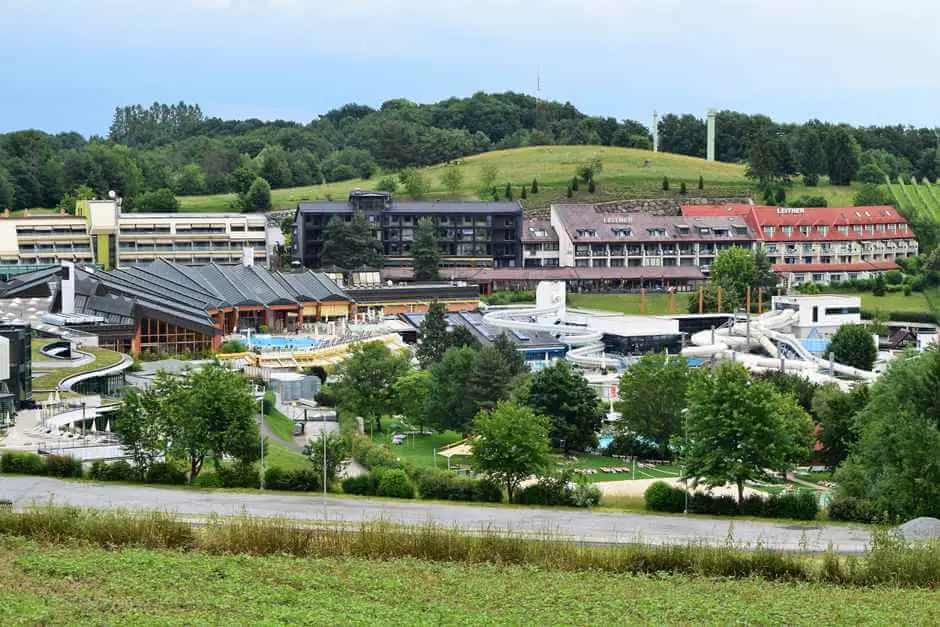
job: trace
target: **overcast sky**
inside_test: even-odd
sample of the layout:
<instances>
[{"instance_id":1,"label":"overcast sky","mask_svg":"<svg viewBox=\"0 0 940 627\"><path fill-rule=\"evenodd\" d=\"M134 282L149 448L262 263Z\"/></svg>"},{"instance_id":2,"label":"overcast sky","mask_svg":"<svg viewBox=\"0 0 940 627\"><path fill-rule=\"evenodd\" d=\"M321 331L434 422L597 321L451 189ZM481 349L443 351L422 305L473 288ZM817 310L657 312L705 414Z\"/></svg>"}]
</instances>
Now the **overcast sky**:
<instances>
[{"instance_id":1,"label":"overcast sky","mask_svg":"<svg viewBox=\"0 0 940 627\"><path fill-rule=\"evenodd\" d=\"M940 6L923 0L432 0L0 0L0 131L26 128L106 134L114 106L157 101L198 103L209 116L307 120L352 100L374 106L398 96L424 103L481 90L534 92L539 71L544 98L573 102L583 112L649 121L651 111L704 113L709 106L770 115L784 122L813 118L862 124L900 123L940 127Z\"/></svg>"}]
</instances>

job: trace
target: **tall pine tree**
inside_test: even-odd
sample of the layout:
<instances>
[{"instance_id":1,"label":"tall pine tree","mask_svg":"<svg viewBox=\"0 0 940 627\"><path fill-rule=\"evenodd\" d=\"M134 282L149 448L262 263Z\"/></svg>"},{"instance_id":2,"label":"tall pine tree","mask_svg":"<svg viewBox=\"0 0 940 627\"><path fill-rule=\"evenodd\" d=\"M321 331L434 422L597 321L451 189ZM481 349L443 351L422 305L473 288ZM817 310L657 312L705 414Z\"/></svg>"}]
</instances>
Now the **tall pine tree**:
<instances>
[{"instance_id":1,"label":"tall pine tree","mask_svg":"<svg viewBox=\"0 0 940 627\"><path fill-rule=\"evenodd\" d=\"M428 368L435 363L440 361L446 351L450 346L450 339L447 329L446 310L442 303L436 301L431 303L419 329L419 342L416 352L416 357L423 368Z\"/></svg>"}]
</instances>

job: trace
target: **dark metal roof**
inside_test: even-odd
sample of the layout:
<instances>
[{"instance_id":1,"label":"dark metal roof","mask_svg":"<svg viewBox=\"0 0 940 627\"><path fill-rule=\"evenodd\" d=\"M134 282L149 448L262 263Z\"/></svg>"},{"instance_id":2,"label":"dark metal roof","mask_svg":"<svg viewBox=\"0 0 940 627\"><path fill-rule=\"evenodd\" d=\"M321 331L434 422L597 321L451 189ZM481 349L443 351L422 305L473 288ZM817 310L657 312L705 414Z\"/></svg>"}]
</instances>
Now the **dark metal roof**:
<instances>
[{"instance_id":1,"label":"dark metal roof","mask_svg":"<svg viewBox=\"0 0 940 627\"><path fill-rule=\"evenodd\" d=\"M511 201L405 201L401 202L393 201L387 208L380 210L365 210L366 213L417 214L423 215L434 214L522 214L522 207L520 203ZM302 214L352 214L355 209L346 203L330 202L318 202L300 201L297 206L297 211Z\"/></svg>"}]
</instances>

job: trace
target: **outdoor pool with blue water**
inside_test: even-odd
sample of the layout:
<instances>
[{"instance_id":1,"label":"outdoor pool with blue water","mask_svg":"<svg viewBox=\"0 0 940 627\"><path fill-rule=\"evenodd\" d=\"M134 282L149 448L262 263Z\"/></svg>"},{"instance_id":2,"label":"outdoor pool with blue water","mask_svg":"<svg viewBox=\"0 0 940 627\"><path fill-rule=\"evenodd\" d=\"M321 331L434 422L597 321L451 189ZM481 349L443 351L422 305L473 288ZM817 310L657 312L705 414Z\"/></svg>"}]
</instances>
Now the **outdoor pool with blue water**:
<instances>
[{"instance_id":1,"label":"outdoor pool with blue water","mask_svg":"<svg viewBox=\"0 0 940 627\"><path fill-rule=\"evenodd\" d=\"M321 343L320 340L308 337L300 336L279 336L264 334L258 334L243 338L249 346L253 347L268 348L309 348L317 346Z\"/></svg>"}]
</instances>

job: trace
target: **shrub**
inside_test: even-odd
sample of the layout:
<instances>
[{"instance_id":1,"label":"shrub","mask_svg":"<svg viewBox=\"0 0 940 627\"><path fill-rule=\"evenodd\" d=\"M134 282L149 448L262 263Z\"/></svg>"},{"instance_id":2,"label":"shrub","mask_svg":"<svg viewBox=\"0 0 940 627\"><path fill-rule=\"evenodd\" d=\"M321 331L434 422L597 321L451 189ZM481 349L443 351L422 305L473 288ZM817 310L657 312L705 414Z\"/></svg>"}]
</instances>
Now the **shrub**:
<instances>
[{"instance_id":1,"label":"shrub","mask_svg":"<svg viewBox=\"0 0 940 627\"><path fill-rule=\"evenodd\" d=\"M375 477L370 473L354 477L348 477L342 483L343 492L348 494L363 495L375 495L377 488Z\"/></svg>"},{"instance_id":2,"label":"shrub","mask_svg":"<svg viewBox=\"0 0 940 627\"><path fill-rule=\"evenodd\" d=\"M157 462L152 464L147 474L146 482L150 483L174 485L186 484L186 473L171 462Z\"/></svg>"},{"instance_id":3,"label":"shrub","mask_svg":"<svg viewBox=\"0 0 940 627\"><path fill-rule=\"evenodd\" d=\"M877 507L869 500L852 497L841 497L837 496L828 504L828 515L830 519L835 520L850 521L868 523L875 521L878 517Z\"/></svg>"},{"instance_id":4,"label":"shrub","mask_svg":"<svg viewBox=\"0 0 940 627\"><path fill-rule=\"evenodd\" d=\"M34 453L22 452L5 452L0 459L0 469L5 473L13 474L44 475L46 470L42 457Z\"/></svg>"},{"instance_id":5,"label":"shrub","mask_svg":"<svg viewBox=\"0 0 940 627\"><path fill-rule=\"evenodd\" d=\"M404 471L396 468L387 470L383 472L377 486L376 493L379 496L410 499L415 498L415 486Z\"/></svg>"},{"instance_id":6,"label":"shrub","mask_svg":"<svg viewBox=\"0 0 940 627\"><path fill-rule=\"evenodd\" d=\"M574 488L570 492L570 504L575 507L592 507L596 506L600 503L601 495L601 490L595 485L585 480L580 480L575 482Z\"/></svg>"},{"instance_id":7,"label":"shrub","mask_svg":"<svg viewBox=\"0 0 940 627\"><path fill-rule=\"evenodd\" d=\"M912 288L912 284L905 284L903 287L903 292L905 296L910 296L912 292L913 286Z\"/></svg>"},{"instance_id":8,"label":"shrub","mask_svg":"<svg viewBox=\"0 0 940 627\"><path fill-rule=\"evenodd\" d=\"M220 353L241 353L247 350L245 346L241 341L237 340L228 340L223 342L220 348Z\"/></svg>"},{"instance_id":9,"label":"shrub","mask_svg":"<svg viewBox=\"0 0 940 627\"><path fill-rule=\"evenodd\" d=\"M724 516L730 516L737 515L739 512L736 500L730 496L715 496L700 492L696 492L689 495L689 511L696 513Z\"/></svg>"},{"instance_id":10,"label":"shrub","mask_svg":"<svg viewBox=\"0 0 940 627\"><path fill-rule=\"evenodd\" d=\"M889 285L900 285L903 281L903 273L899 270L895 269L889 271L885 273L885 279Z\"/></svg>"},{"instance_id":11,"label":"shrub","mask_svg":"<svg viewBox=\"0 0 940 627\"><path fill-rule=\"evenodd\" d=\"M670 456L664 453L655 443L650 442L638 436L630 435L616 435L606 449L607 455L614 456L627 456L636 457L642 459L665 459Z\"/></svg>"},{"instance_id":12,"label":"shrub","mask_svg":"<svg viewBox=\"0 0 940 627\"><path fill-rule=\"evenodd\" d=\"M101 460L97 460L92 463L89 472L89 478L101 481L133 481L138 478L135 470L126 460L118 460L114 462L108 463Z\"/></svg>"},{"instance_id":13,"label":"shrub","mask_svg":"<svg viewBox=\"0 0 940 627\"><path fill-rule=\"evenodd\" d=\"M417 469L409 473L416 483L419 495L423 498L457 501L468 501L501 502L502 494L500 488L487 479L477 479L461 476L451 472L436 470Z\"/></svg>"},{"instance_id":14,"label":"shrub","mask_svg":"<svg viewBox=\"0 0 940 627\"><path fill-rule=\"evenodd\" d=\"M395 454L391 452L388 448L374 444L367 436L355 436L352 440L351 445L352 457L368 469L379 468L401 468L401 463Z\"/></svg>"},{"instance_id":15,"label":"shrub","mask_svg":"<svg viewBox=\"0 0 940 627\"><path fill-rule=\"evenodd\" d=\"M279 467L272 467L266 469L264 474L265 486L267 489L278 490L289 490L289 472Z\"/></svg>"},{"instance_id":16,"label":"shrub","mask_svg":"<svg viewBox=\"0 0 940 627\"><path fill-rule=\"evenodd\" d=\"M683 490L672 486L662 481L657 481L650 485L644 493L644 497L646 508L653 511L672 512L684 512L686 495Z\"/></svg>"},{"instance_id":17,"label":"shrub","mask_svg":"<svg viewBox=\"0 0 940 627\"><path fill-rule=\"evenodd\" d=\"M289 472L287 478L289 489L295 491L310 492L322 490L321 476L313 468L307 469L300 469Z\"/></svg>"},{"instance_id":18,"label":"shrub","mask_svg":"<svg viewBox=\"0 0 940 627\"><path fill-rule=\"evenodd\" d=\"M787 518L802 520L815 520L818 510L818 505L814 492L802 490L772 495L766 500L766 508L763 515L768 517Z\"/></svg>"},{"instance_id":19,"label":"shrub","mask_svg":"<svg viewBox=\"0 0 940 627\"><path fill-rule=\"evenodd\" d=\"M231 465L219 465L216 469L216 473L219 478L221 483L221 487L230 488L259 488L259 474L256 468L252 464L239 461Z\"/></svg>"},{"instance_id":20,"label":"shrub","mask_svg":"<svg viewBox=\"0 0 940 627\"><path fill-rule=\"evenodd\" d=\"M542 477L536 483L530 484L521 489L516 496L515 502L519 504L530 505L550 505L554 506L563 505L567 505L569 501L568 489L565 482L553 477Z\"/></svg>"},{"instance_id":21,"label":"shrub","mask_svg":"<svg viewBox=\"0 0 940 627\"><path fill-rule=\"evenodd\" d=\"M79 460L67 455L50 455L45 458L45 473L49 476L63 478L82 477L83 473L82 462Z\"/></svg>"}]
</instances>

